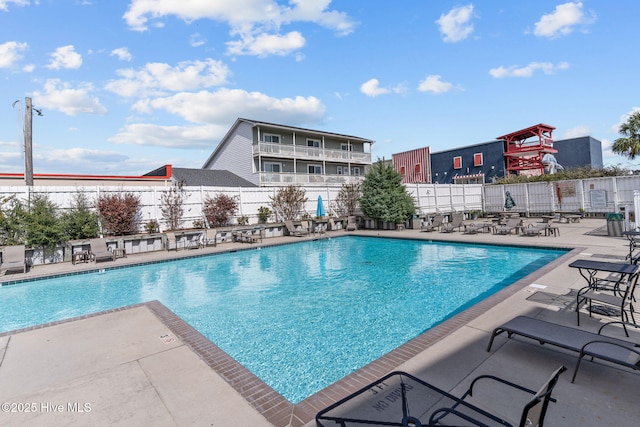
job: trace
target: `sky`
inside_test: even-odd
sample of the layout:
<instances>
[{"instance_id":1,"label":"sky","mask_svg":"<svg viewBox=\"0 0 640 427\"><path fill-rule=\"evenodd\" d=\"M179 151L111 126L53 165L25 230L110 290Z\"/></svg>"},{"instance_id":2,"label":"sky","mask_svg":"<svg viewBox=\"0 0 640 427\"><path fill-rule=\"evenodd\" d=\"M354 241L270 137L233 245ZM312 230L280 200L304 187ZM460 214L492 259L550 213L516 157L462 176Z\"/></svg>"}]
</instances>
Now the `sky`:
<instances>
[{"instance_id":1,"label":"sky","mask_svg":"<svg viewBox=\"0 0 640 427\"><path fill-rule=\"evenodd\" d=\"M533 1L491 0L472 1L419 0L0 0L0 173L24 173L24 129L26 98L31 98L35 109L32 124L34 173L140 175L167 164L184 168L200 168L238 117L373 139L372 157L390 159L392 154L428 146L434 152L481 143L542 122L555 127L554 140L588 135L602 141L604 165L638 169L640 162L611 154L610 146L619 135L619 127L640 104L637 22L640 17L640 0Z\"/></svg>"}]
</instances>

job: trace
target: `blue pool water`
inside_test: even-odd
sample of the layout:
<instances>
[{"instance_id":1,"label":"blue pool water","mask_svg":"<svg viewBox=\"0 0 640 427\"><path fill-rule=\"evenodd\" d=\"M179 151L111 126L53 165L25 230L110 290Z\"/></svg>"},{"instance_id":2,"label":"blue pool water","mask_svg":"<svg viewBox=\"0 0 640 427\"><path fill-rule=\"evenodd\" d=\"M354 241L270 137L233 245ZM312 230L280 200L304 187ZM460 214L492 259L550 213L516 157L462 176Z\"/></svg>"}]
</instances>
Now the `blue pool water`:
<instances>
[{"instance_id":1,"label":"blue pool water","mask_svg":"<svg viewBox=\"0 0 640 427\"><path fill-rule=\"evenodd\" d=\"M399 346L446 319L534 271L565 253L561 250L454 244L408 240L350 236L336 238L124 268L4 286L0 288L0 331L7 331L151 300L159 300L191 325L290 401L296 403Z\"/></svg>"}]
</instances>

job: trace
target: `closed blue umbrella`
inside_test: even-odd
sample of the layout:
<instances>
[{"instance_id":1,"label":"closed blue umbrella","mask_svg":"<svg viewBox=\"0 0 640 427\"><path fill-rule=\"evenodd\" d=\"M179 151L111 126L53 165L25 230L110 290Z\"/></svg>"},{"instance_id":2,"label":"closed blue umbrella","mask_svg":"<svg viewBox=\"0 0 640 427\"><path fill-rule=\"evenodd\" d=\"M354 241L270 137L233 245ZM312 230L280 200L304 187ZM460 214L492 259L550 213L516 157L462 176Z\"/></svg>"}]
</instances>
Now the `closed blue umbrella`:
<instances>
[{"instance_id":1,"label":"closed blue umbrella","mask_svg":"<svg viewBox=\"0 0 640 427\"><path fill-rule=\"evenodd\" d=\"M323 217L325 216L325 212L321 195L318 196L317 205L316 216L319 217Z\"/></svg>"}]
</instances>

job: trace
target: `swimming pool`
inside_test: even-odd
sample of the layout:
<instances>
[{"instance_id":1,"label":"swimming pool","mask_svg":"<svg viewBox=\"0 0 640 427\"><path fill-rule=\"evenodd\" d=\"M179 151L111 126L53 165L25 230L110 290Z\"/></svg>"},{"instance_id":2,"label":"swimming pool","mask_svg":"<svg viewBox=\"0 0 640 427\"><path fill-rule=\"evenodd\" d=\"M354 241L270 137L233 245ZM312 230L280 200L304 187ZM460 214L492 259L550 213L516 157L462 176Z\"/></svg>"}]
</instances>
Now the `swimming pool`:
<instances>
[{"instance_id":1,"label":"swimming pool","mask_svg":"<svg viewBox=\"0 0 640 427\"><path fill-rule=\"evenodd\" d=\"M296 403L372 361L446 319L563 255L567 251L480 245L470 245L368 237L348 236L247 251L214 255L30 282L0 287L0 331L6 331L157 299L290 401Z\"/></svg>"}]
</instances>

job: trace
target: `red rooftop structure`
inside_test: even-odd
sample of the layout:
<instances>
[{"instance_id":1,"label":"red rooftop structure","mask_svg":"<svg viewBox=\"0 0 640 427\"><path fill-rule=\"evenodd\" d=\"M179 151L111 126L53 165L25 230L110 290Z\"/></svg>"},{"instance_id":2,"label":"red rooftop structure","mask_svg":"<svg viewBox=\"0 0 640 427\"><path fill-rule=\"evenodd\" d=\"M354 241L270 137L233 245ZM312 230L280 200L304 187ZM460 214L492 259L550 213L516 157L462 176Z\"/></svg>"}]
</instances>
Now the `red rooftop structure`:
<instances>
[{"instance_id":1,"label":"red rooftop structure","mask_svg":"<svg viewBox=\"0 0 640 427\"><path fill-rule=\"evenodd\" d=\"M558 153L553 147L552 131L556 128L545 124L538 124L497 138L506 142L506 152L504 152L506 167L506 175L515 174L532 175L530 176L544 174L544 167L542 161L542 157L547 153ZM529 138L537 138L532 140Z\"/></svg>"}]
</instances>

